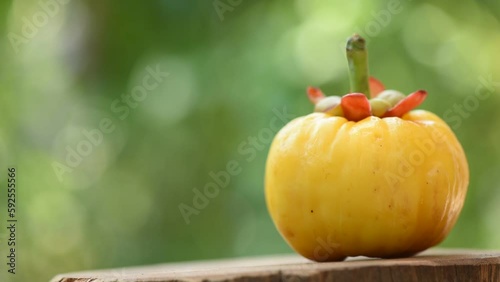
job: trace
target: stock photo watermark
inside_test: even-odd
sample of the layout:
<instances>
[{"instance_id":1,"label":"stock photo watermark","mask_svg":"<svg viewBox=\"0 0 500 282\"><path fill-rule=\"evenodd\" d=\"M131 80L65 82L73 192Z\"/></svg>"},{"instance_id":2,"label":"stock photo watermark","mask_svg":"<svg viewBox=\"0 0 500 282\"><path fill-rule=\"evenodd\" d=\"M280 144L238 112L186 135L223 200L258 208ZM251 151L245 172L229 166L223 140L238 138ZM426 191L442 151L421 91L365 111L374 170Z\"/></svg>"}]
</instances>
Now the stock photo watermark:
<instances>
[{"instance_id":1,"label":"stock photo watermark","mask_svg":"<svg viewBox=\"0 0 500 282\"><path fill-rule=\"evenodd\" d=\"M361 34L370 37L374 37L378 35L382 30L384 28L388 26L392 20L394 15L400 14L403 10L402 1L398 0L392 0L387 3L386 8L378 11L379 12L373 11L371 12L372 20L366 23L363 28L356 27L356 30L360 31Z\"/></svg>"},{"instance_id":2,"label":"stock photo watermark","mask_svg":"<svg viewBox=\"0 0 500 282\"><path fill-rule=\"evenodd\" d=\"M314 255L314 259L318 261L326 261L330 258L336 254L336 253L335 249L339 247L340 247L340 243L334 242L331 235L327 235L326 240L324 238L320 237L316 237L317 246L315 247L313 255Z\"/></svg>"},{"instance_id":3,"label":"stock photo watermark","mask_svg":"<svg viewBox=\"0 0 500 282\"><path fill-rule=\"evenodd\" d=\"M62 182L65 174L70 173L80 165L93 151L97 147L102 143L106 134L110 134L116 130L116 125L112 118L103 117L95 128L89 130L85 129L81 131L83 138L77 142L74 146L67 145L64 163L54 161L52 164L53 169L59 181ZM110 107L110 111L121 121L125 120L135 108L149 96L151 92L159 86L170 74L161 70L159 64L154 67L148 65L145 69L146 73L142 78L141 84L133 87L129 93L125 93L111 103Z\"/></svg>"},{"instance_id":4,"label":"stock photo watermark","mask_svg":"<svg viewBox=\"0 0 500 282\"><path fill-rule=\"evenodd\" d=\"M4 240L6 245L7 253L6 257L7 261L6 265L8 266L7 272L11 274L16 274L17 262L17 235L18 217L17 215L19 203L17 200L17 179L18 173L16 167L9 167L7 170L7 178L6 189L7 211L5 223L6 229L8 232Z\"/></svg>"},{"instance_id":5,"label":"stock photo watermark","mask_svg":"<svg viewBox=\"0 0 500 282\"><path fill-rule=\"evenodd\" d=\"M398 160L399 164L397 170L393 172L387 170L384 175L386 180L389 185L394 185L398 183L403 183L405 178L407 178L414 174L416 170L416 168L423 164L427 158L433 155L436 150L436 145L444 142L443 137L443 133L437 130L433 130L432 134L432 138L429 138L421 140L417 139L413 141L417 148L417 149L411 152L406 158L402 157Z\"/></svg>"},{"instance_id":6,"label":"stock photo watermark","mask_svg":"<svg viewBox=\"0 0 500 282\"><path fill-rule=\"evenodd\" d=\"M240 162L236 160L231 160L226 163L225 169L217 172L211 171L209 174L211 181L205 184L202 189L192 188L193 197L190 203L181 203L177 206L186 224L190 224L192 215L199 215L201 211L209 205L210 201L218 196L221 190L226 187L230 182L232 177L239 175L243 170ZM262 128L256 135L248 137L237 146L238 155L244 157L247 163L252 162L260 151L264 150L272 141L275 134L280 130L281 126L287 123L297 116L287 112L286 105L280 112L276 107L273 111L274 115L271 119L268 127Z\"/></svg>"},{"instance_id":7,"label":"stock photo watermark","mask_svg":"<svg viewBox=\"0 0 500 282\"><path fill-rule=\"evenodd\" d=\"M7 36L11 45L14 50L16 54L20 51L20 47L25 44L29 43L38 33L40 29L44 28L49 22L53 18L59 14L64 5L66 5L72 0L42 0L38 2L37 11L32 14L31 17L21 17L22 25L20 33L9 32Z\"/></svg>"},{"instance_id":8,"label":"stock photo watermark","mask_svg":"<svg viewBox=\"0 0 500 282\"><path fill-rule=\"evenodd\" d=\"M492 80L492 76L490 74L488 77L480 76L478 79L480 83L477 86L473 95L469 95L460 103L455 103L451 108L444 112L443 117L445 121L449 124L451 128L455 130L459 128L462 124L463 120L469 118L473 112L477 110L481 101L484 101L491 97L492 94L495 93L496 88L500 88L500 81L496 82Z\"/></svg>"},{"instance_id":9,"label":"stock photo watermark","mask_svg":"<svg viewBox=\"0 0 500 282\"><path fill-rule=\"evenodd\" d=\"M221 22L222 21L224 20L224 14L228 12L231 12L244 1L242 0L214 0L213 2L213 6Z\"/></svg>"},{"instance_id":10,"label":"stock photo watermark","mask_svg":"<svg viewBox=\"0 0 500 282\"><path fill-rule=\"evenodd\" d=\"M423 164L427 158L435 153L437 145L445 142L444 133L433 127L430 138L419 140L413 140L414 144L416 145L417 149L411 153L407 158L400 158L397 171L389 171L385 172L385 179L390 186L398 183L403 183L405 179L411 176L416 170L416 168ZM493 81L492 76L480 76L478 79L479 83L476 87L474 93L463 99L461 103L456 103L443 113L443 119L453 130L457 130L462 124L464 119L471 117L472 113L478 110L480 103L485 101L493 95L500 86L500 82Z\"/></svg>"},{"instance_id":11,"label":"stock photo watermark","mask_svg":"<svg viewBox=\"0 0 500 282\"><path fill-rule=\"evenodd\" d=\"M375 37L385 28L389 25L395 16L403 11L404 7L403 2L410 2L413 0L403 0L405 1L397 0L392 0L386 3L385 8L378 11L372 11L370 14L372 19L366 23L362 28L356 25L355 30L367 40ZM341 50L345 50L345 42L341 41L338 45Z\"/></svg>"}]
</instances>

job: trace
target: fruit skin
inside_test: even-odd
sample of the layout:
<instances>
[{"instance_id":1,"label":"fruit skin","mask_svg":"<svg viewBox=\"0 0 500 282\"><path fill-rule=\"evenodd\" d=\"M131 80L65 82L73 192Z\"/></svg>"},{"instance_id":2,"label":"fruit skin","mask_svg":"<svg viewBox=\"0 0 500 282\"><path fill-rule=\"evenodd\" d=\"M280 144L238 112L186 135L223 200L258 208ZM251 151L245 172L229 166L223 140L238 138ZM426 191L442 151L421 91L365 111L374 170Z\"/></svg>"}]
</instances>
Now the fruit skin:
<instances>
[{"instance_id":1,"label":"fruit skin","mask_svg":"<svg viewBox=\"0 0 500 282\"><path fill-rule=\"evenodd\" d=\"M381 118L371 116L357 122L349 121L344 118L316 112L293 120L278 132L271 146L266 167L265 190L267 206L271 216L280 233L292 248L305 257L317 261L339 261L348 256L393 257L410 256L437 244L443 240L454 225L463 206L469 180L468 164L463 149L453 133L443 120L428 111L416 110L399 117Z\"/></svg>"}]
</instances>

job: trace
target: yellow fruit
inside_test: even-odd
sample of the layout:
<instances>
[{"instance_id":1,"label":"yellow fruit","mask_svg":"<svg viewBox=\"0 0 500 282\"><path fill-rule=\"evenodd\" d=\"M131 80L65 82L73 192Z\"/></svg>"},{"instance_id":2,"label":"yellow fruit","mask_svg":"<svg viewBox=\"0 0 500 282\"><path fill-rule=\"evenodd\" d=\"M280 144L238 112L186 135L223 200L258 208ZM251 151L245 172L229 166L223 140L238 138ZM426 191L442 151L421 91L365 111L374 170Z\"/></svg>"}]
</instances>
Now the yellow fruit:
<instances>
[{"instance_id":1,"label":"yellow fruit","mask_svg":"<svg viewBox=\"0 0 500 282\"><path fill-rule=\"evenodd\" d=\"M346 256L397 257L412 255L435 245L442 241L454 225L463 206L469 179L468 167L464 151L451 130L439 117L427 111L415 110L398 117L381 118L370 116L356 122L323 113L314 113L293 120L278 133L271 146L266 167L265 191L268 210L278 230L291 247L303 256L316 261L332 261L343 260Z\"/></svg>"}]
</instances>

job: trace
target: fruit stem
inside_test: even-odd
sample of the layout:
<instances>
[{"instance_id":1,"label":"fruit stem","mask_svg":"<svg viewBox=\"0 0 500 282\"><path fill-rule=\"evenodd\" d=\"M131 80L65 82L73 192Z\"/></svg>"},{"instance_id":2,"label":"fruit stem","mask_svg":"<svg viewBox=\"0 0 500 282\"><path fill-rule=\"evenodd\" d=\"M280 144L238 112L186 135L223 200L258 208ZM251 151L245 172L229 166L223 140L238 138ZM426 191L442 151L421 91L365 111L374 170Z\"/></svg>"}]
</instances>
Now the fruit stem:
<instances>
[{"instance_id":1,"label":"fruit stem","mask_svg":"<svg viewBox=\"0 0 500 282\"><path fill-rule=\"evenodd\" d=\"M366 95L369 100L370 97L369 81L368 62L368 56L366 46L366 41L362 37L355 33L348 41L346 47L346 53L348 62L350 81L351 93L362 93Z\"/></svg>"}]
</instances>

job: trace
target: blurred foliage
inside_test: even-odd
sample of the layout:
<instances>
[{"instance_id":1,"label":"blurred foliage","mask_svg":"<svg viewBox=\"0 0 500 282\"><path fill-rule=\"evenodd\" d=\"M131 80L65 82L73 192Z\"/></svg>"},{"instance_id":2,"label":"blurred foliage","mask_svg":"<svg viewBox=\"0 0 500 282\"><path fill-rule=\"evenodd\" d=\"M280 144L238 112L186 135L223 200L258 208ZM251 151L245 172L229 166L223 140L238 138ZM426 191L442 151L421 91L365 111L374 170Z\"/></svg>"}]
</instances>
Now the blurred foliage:
<instances>
[{"instance_id":1,"label":"blurred foliage","mask_svg":"<svg viewBox=\"0 0 500 282\"><path fill-rule=\"evenodd\" d=\"M248 147L252 137L259 137L274 115L273 110L285 107L296 116L308 114L312 108L305 96L306 85L320 86L330 95L342 95L348 91L346 61L342 47L347 37L358 31L369 41L371 73L390 87L408 93L417 89L426 89L431 94L422 106L442 116L455 105L463 105L481 83L481 77L500 82L500 1L322 1L317 0L275 1L119 1L19 0L0 2L0 12L4 20L0 22L2 70L0 74L0 164L4 188L7 166L15 165L19 172L18 275L8 275L2 262L0 281L47 281L57 273L81 270L188 260L291 252L275 229L267 213L263 193L263 174L269 141L261 136L258 146ZM465 207L456 227L442 246L468 248L500 248L498 217L500 213L500 145L499 86L497 82L495 93L461 118L454 130L464 147L470 163L471 181ZM229 161L238 161L241 173L231 177L228 185L186 224L179 209L179 203L193 204L193 188L201 189L213 180L209 174L225 170ZM65 172L59 182L54 163L66 164L67 151L88 138L81 131L97 129L104 118L111 119L115 128L70 172ZM121 120L112 108L113 103L142 83L148 67L158 66L170 75ZM242 153L240 146L251 148L256 156ZM0 218L4 219L5 203L0 202ZM13 34L26 38L21 43L12 39ZM5 254L7 245L2 239L0 253ZM397 12L390 12L388 5L397 5Z\"/></svg>"}]
</instances>

